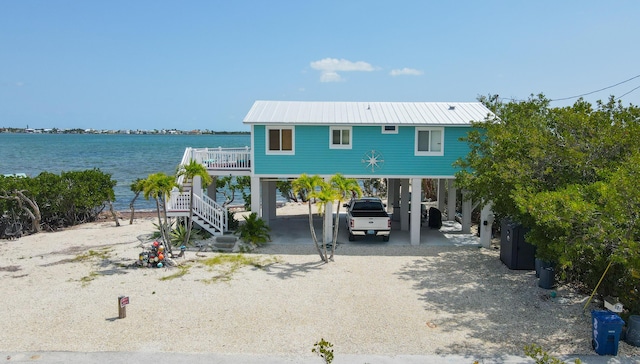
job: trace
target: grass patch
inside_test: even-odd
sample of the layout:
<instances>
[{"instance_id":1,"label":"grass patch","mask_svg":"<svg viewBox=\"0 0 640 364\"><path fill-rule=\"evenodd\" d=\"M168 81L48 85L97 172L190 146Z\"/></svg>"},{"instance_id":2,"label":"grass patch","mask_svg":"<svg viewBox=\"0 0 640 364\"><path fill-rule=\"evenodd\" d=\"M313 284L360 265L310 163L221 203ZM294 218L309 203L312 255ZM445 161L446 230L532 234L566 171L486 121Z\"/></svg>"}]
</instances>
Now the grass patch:
<instances>
[{"instance_id":1,"label":"grass patch","mask_svg":"<svg viewBox=\"0 0 640 364\"><path fill-rule=\"evenodd\" d=\"M107 260L111 258L111 253L114 249L110 247L106 247L99 250L90 250L86 253L80 254L75 257L71 259L60 262L85 262L95 260ZM83 276L80 280L82 287L86 287L89 283L97 278L97 277L103 275L100 273L95 271L91 271L88 276Z\"/></svg>"},{"instance_id":2,"label":"grass patch","mask_svg":"<svg viewBox=\"0 0 640 364\"><path fill-rule=\"evenodd\" d=\"M189 270L191 267L191 265L179 265L181 266L177 266L178 270L178 271L170 275L162 277L159 279L162 281L173 280L171 279L179 278L187 274Z\"/></svg>"},{"instance_id":3,"label":"grass patch","mask_svg":"<svg viewBox=\"0 0 640 364\"><path fill-rule=\"evenodd\" d=\"M85 287L92 281L97 277L101 275L100 273L93 271L92 270L89 275L81 278L80 281L83 287Z\"/></svg>"},{"instance_id":4,"label":"grass patch","mask_svg":"<svg viewBox=\"0 0 640 364\"><path fill-rule=\"evenodd\" d=\"M109 259L111 256L112 248L104 248L100 250L99 251L91 250L83 254L78 255L74 258L71 260L74 262L81 262L90 260L96 258L96 259L105 260Z\"/></svg>"},{"instance_id":5,"label":"grass patch","mask_svg":"<svg viewBox=\"0 0 640 364\"><path fill-rule=\"evenodd\" d=\"M261 269L270 264L277 262L277 258L261 259L257 257L249 256L241 254L221 254L214 257L203 260L200 262L211 270L220 273L209 279L204 280L205 283L213 283L219 281L229 281L234 273L239 269L245 266L252 266L256 268Z\"/></svg>"}]
</instances>

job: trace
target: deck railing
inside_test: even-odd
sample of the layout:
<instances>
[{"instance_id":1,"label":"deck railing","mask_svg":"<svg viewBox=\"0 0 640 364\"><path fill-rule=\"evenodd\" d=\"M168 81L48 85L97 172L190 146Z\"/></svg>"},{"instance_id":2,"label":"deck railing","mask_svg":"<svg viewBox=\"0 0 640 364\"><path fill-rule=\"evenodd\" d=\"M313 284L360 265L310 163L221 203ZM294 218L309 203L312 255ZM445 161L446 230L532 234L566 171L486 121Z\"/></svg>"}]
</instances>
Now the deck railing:
<instances>
[{"instance_id":1,"label":"deck railing","mask_svg":"<svg viewBox=\"0 0 640 364\"><path fill-rule=\"evenodd\" d=\"M251 166L251 150L249 147L239 148L195 148L187 147L180 163L182 165L188 164L192 159L204 165L208 170L250 171ZM181 175L177 181L180 186L184 183L184 180Z\"/></svg>"},{"instance_id":2,"label":"deck railing","mask_svg":"<svg viewBox=\"0 0 640 364\"><path fill-rule=\"evenodd\" d=\"M249 170L251 166L251 151L249 147L239 148L190 148L190 158L202 164L209 169L236 170Z\"/></svg>"}]
</instances>

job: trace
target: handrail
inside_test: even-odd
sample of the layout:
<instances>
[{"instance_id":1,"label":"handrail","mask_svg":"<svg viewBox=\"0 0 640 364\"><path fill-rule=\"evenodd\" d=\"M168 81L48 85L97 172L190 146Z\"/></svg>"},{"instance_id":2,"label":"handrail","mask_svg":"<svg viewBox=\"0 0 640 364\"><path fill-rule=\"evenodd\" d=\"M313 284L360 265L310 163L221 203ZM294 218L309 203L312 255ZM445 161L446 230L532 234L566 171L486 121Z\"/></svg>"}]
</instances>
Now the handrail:
<instances>
[{"instance_id":1,"label":"handrail","mask_svg":"<svg viewBox=\"0 0 640 364\"><path fill-rule=\"evenodd\" d=\"M226 208L216 202L212 199L205 195L201 197L197 195L194 195L193 208L193 213L206 221L219 231L223 232L228 230L227 212Z\"/></svg>"},{"instance_id":2,"label":"handrail","mask_svg":"<svg viewBox=\"0 0 640 364\"><path fill-rule=\"evenodd\" d=\"M170 193L167 205L168 210L177 211L189 211L190 192L181 192L176 189Z\"/></svg>"},{"instance_id":3,"label":"handrail","mask_svg":"<svg viewBox=\"0 0 640 364\"><path fill-rule=\"evenodd\" d=\"M187 147L183 155L182 159L180 163L181 166L189 164L191 160L193 157L193 148L189 147ZM179 186L182 186L184 182L184 175L178 175L176 181Z\"/></svg>"},{"instance_id":4,"label":"handrail","mask_svg":"<svg viewBox=\"0 0 640 364\"><path fill-rule=\"evenodd\" d=\"M210 224L217 230L221 232L224 232L228 230L228 223L227 208L217 202L206 195L202 197L194 194L193 209L193 215L198 216ZM190 208L190 192L180 192L176 190L171 193L169 201L169 205L172 211L183 211L188 212Z\"/></svg>"}]
</instances>

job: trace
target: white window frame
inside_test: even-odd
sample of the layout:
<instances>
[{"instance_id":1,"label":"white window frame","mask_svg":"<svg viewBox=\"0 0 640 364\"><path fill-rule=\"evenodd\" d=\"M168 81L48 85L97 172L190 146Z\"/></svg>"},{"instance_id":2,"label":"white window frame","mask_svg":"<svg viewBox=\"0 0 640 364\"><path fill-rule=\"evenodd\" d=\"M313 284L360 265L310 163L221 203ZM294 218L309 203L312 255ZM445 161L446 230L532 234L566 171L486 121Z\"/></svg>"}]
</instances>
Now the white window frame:
<instances>
[{"instance_id":1,"label":"white window frame","mask_svg":"<svg viewBox=\"0 0 640 364\"><path fill-rule=\"evenodd\" d=\"M444 127L415 127L415 143L414 148L415 156L444 156ZM418 150L419 142L419 133L429 131L429 151L422 151ZM440 151L434 151L432 147L432 131L440 131L440 138L439 142L440 146Z\"/></svg>"},{"instance_id":2,"label":"white window frame","mask_svg":"<svg viewBox=\"0 0 640 364\"><path fill-rule=\"evenodd\" d=\"M398 134L399 125L383 125L382 124L381 129L382 134ZM386 127L390 127L390 126L394 128L393 130L386 130Z\"/></svg>"},{"instance_id":3,"label":"white window frame","mask_svg":"<svg viewBox=\"0 0 640 364\"><path fill-rule=\"evenodd\" d=\"M353 139L353 132L351 126L331 126L329 132L329 149L352 149ZM333 132L337 130L341 131L341 137L340 139L342 143L342 131L349 131L349 139L348 144L333 144Z\"/></svg>"},{"instance_id":4,"label":"white window frame","mask_svg":"<svg viewBox=\"0 0 640 364\"><path fill-rule=\"evenodd\" d=\"M295 155L295 126L289 125L270 125L265 127L265 155ZM269 140L271 130L280 130L280 150L270 150L270 138ZM291 136L292 150L282 150L282 131L283 129L291 130Z\"/></svg>"}]
</instances>

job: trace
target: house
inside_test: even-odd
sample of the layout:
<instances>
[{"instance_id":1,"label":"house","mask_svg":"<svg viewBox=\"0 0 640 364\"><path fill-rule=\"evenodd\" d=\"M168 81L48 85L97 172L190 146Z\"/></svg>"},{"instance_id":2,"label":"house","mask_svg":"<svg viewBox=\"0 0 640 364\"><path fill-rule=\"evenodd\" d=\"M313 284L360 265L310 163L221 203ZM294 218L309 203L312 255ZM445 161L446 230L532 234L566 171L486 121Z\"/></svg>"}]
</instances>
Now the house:
<instances>
[{"instance_id":1,"label":"house","mask_svg":"<svg viewBox=\"0 0 640 364\"><path fill-rule=\"evenodd\" d=\"M282 179L294 179L305 173L328 178L338 172L349 178L388 178L388 208L400 223L400 229L410 231L411 244L420 244L420 214L410 214L410 206L421 206L421 179L438 179L438 209L444 210L445 190L449 193L447 211L455 211L456 191L453 183L456 170L452 164L458 159L467 155L469 148L461 139L471 130L471 122L483 120L492 113L480 102L311 102L289 101L256 101L242 122L251 127L251 147L242 149L214 149L187 150L182 163L192 158L204 164L212 176L233 174L251 176L251 209L267 221L276 216L276 181ZM470 201L463 201L463 232L469 232L472 206ZM451 212L447 218L451 220L455 217Z\"/></svg>"}]
</instances>

